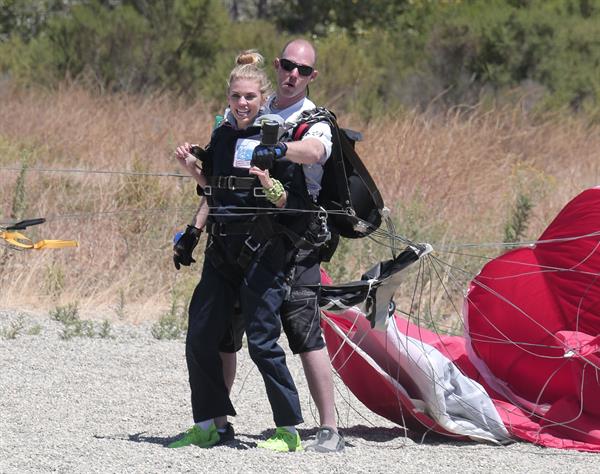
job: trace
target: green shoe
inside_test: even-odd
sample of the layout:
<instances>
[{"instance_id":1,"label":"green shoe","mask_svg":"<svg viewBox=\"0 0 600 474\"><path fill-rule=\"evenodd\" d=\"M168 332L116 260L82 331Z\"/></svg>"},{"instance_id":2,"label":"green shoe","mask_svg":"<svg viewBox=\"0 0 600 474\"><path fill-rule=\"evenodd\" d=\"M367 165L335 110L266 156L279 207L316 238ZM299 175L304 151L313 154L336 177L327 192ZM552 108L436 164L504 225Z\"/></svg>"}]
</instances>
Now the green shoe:
<instances>
[{"instance_id":1,"label":"green shoe","mask_svg":"<svg viewBox=\"0 0 600 474\"><path fill-rule=\"evenodd\" d=\"M303 449L300 437L298 433L294 434L290 433L286 428L278 427L274 435L265 441L258 443L258 447L282 452L295 451L302 451Z\"/></svg>"},{"instance_id":2,"label":"green shoe","mask_svg":"<svg viewBox=\"0 0 600 474\"><path fill-rule=\"evenodd\" d=\"M195 445L204 448L208 448L217 444L220 440L220 436L214 423L206 430L204 430L195 425L186 432L183 437L178 440L173 442L168 445L169 448L178 448L191 445Z\"/></svg>"}]
</instances>

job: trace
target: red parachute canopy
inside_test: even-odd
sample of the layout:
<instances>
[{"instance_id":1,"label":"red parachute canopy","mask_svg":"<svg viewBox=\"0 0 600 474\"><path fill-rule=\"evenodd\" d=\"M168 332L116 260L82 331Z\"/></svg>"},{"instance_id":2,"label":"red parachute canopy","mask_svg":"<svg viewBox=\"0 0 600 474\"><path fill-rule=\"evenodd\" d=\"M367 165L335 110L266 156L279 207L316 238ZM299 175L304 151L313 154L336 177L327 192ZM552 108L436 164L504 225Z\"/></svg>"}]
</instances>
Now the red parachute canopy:
<instances>
[{"instance_id":1,"label":"red parachute canopy","mask_svg":"<svg viewBox=\"0 0 600 474\"><path fill-rule=\"evenodd\" d=\"M466 338L439 335L415 325L395 314L386 332L372 330L367 320L353 308L339 314L325 313L322 323L332 364L344 382L369 409L397 423L422 432L433 430L444 434L503 442L508 435L549 447L600 452L600 188L593 188L579 195L564 208L534 245L508 252L488 263L471 283L465 304ZM330 283L325 274L324 283Z\"/></svg>"},{"instance_id":2,"label":"red parachute canopy","mask_svg":"<svg viewBox=\"0 0 600 474\"><path fill-rule=\"evenodd\" d=\"M509 402L521 408L539 426L523 435L532 441L555 447L600 450L600 187L585 191L568 203L533 246L508 252L487 264L472 282L468 296L466 319L472 352L471 357L486 381Z\"/></svg>"}]
</instances>

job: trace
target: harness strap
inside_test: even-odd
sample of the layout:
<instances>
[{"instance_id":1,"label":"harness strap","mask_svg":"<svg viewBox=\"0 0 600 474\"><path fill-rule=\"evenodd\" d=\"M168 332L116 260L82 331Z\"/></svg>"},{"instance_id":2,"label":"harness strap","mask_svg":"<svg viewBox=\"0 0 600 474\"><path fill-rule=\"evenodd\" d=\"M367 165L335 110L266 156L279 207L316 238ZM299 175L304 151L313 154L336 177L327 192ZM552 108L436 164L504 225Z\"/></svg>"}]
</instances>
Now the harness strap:
<instances>
[{"instance_id":1,"label":"harness strap","mask_svg":"<svg viewBox=\"0 0 600 474\"><path fill-rule=\"evenodd\" d=\"M245 271L250 264L256 251L265 246L270 239L277 233L272 219L266 216L258 216L254 221L248 237L245 241L237 260L238 265Z\"/></svg>"},{"instance_id":2,"label":"harness strap","mask_svg":"<svg viewBox=\"0 0 600 474\"><path fill-rule=\"evenodd\" d=\"M206 197L212 195L212 189L230 190L232 191L239 190L252 190L254 197L265 197L264 189L260 185L258 186L257 179L253 177L222 176L221 176L212 176L208 178L209 184L203 188L203 193Z\"/></svg>"},{"instance_id":3,"label":"harness strap","mask_svg":"<svg viewBox=\"0 0 600 474\"><path fill-rule=\"evenodd\" d=\"M254 226L254 222L244 222L240 223L236 222L227 223L221 222L208 222L206 225L206 230L209 234L217 236L236 235L241 235L250 234L250 233Z\"/></svg>"},{"instance_id":4,"label":"harness strap","mask_svg":"<svg viewBox=\"0 0 600 474\"><path fill-rule=\"evenodd\" d=\"M308 122L304 122L297 126L293 132L292 139L294 141L298 141L302 139L302 138L308 130L310 126Z\"/></svg>"}]
</instances>

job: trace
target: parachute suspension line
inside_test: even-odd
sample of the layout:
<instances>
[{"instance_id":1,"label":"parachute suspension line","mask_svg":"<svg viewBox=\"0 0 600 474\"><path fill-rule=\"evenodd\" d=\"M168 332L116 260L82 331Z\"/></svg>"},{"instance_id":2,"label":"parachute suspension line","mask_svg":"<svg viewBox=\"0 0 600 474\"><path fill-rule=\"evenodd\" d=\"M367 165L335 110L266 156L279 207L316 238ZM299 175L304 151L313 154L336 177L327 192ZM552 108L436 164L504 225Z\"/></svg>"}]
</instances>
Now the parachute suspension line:
<instances>
[{"instance_id":1,"label":"parachute suspension line","mask_svg":"<svg viewBox=\"0 0 600 474\"><path fill-rule=\"evenodd\" d=\"M339 336L342 341L339 349L330 357L332 364L337 357L343 345L349 344L351 351L347 358L343 361L342 365L334 370L334 372L338 380L342 380L340 372L348 362L352 356L359 350L364 338L368 335L367 331L358 342L352 342L346 334L352 332L357 323L358 319L362 316L360 312L356 310L356 317L347 333L341 330L335 325L331 323L327 316L323 315L323 317L334 331ZM368 420L358 409L353 406L347 394L342 393L336 383L335 387L337 392L351 410L362 418L374 427L375 425L372 421ZM402 419L404 420L403 410L401 408ZM406 437L407 429L403 426L404 431ZM346 393L350 390L346 387ZM393 379L389 381L393 383ZM396 390L400 390L398 386Z\"/></svg>"},{"instance_id":2,"label":"parachute suspension line","mask_svg":"<svg viewBox=\"0 0 600 474\"><path fill-rule=\"evenodd\" d=\"M385 223L388 231L390 244L389 248L390 248L392 260L396 258L399 250L396 245L396 230L395 225L392 218L391 218L389 209L386 207L382 212L382 216Z\"/></svg>"},{"instance_id":3,"label":"parachute suspension line","mask_svg":"<svg viewBox=\"0 0 600 474\"><path fill-rule=\"evenodd\" d=\"M420 301L422 300L423 296L423 289L426 283L423 275L424 273L422 268L419 268L419 274L417 278L413 292L413 299L411 303L411 308L417 308L416 311L416 320L415 324L420 328L421 310L421 305ZM440 260L432 256L431 262L435 261L439 264L444 263ZM419 296L418 302L415 306L416 297L417 293ZM501 342L513 342L508 340L508 338ZM439 274L436 269L436 275L440 275ZM435 333L439 333L437 329ZM487 420L490 422L495 420ZM531 414L536 414L532 412ZM436 383L435 381L432 382Z\"/></svg>"},{"instance_id":4,"label":"parachute suspension line","mask_svg":"<svg viewBox=\"0 0 600 474\"><path fill-rule=\"evenodd\" d=\"M474 280L474 284L496 297L501 301L512 307L525 317L558 343L558 347L562 347L559 340L554 334L533 318L529 314L505 297L496 292L486 285ZM516 341L511 340L502 330L495 325L467 295L467 299L481 314L487 323L505 338L506 343L514 346L528 354L536 357L553 360L561 359L564 356L554 356L542 355L528 350ZM545 347L550 348L554 346L549 345Z\"/></svg>"},{"instance_id":5,"label":"parachute suspension line","mask_svg":"<svg viewBox=\"0 0 600 474\"><path fill-rule=\"evenodd\" d=\"M473 248L496 247L512 248L527 247L531 247L546 244L570 242L571 241L593 237L600 237L600 231L596 231L585 234L553 239L537 240L513 242L499 242L477 243L453 244L440 245L437 250L448 251L449 249L462 248Z\"/></svg>"},{"instance_id":6,"label":"parachute suspension line","mask_svg":"<svg viewBox=\"0 0 600 474\"><path fill-rule=\"evenodd\" d=\"M440 265L434 256L429 256L427 260L429 264L430 274L430 281L433 281L432 271L435 275L441 286L443 291L438 299L438 302L445 295L448 299L456 315L460 317L457 319L461 322L461 326L464 330L464 324L462 321L461 312L456 306L452 293L449 289L447 283L448 279L451 283L456 283L451 272L445 272L448 278L446 282L440 273L440 268L435 265ZM452 332L447 330L440 330L441 326L437 326L433 318L433 310L437 304L435 301L431 307L430 305L430 311L432 315L432 322L437 334L441 333L452 334Z\"/></svg>"},{"instance_id":7,"label":"parachute suspension line","mask_svg":"<svg viewBox=\"0 0 600 474\"><path fill-rule=\"evenodd\" d=\"M595 285L598 278L597 274L593 279L588 285L583 292L578 302L577 307L575 319L575 327L578 329L580 326L580 321L582 309L582 304L583 306L584 299Z\"/></svg>"},{"instance_id":8,"label":"parachute suspension line","mask_svg":"<svg viewBox=\"0 0 600 474\"><path fill-rule=\"evenodd\" d=\"M428 260L429 264L430 274L430 283L433 279L431 272L432 270L440 282L446 296L448 297L455 312L460 316L460 312L456 306L451 294L447 286L444 282L439 272L440 268L439 267L440 264L435 257L431 256ZM463 405L476 410L478 407L464 400L456 399L456 401ZM439 336L441 331L432 316L431 321L435 333ZM494 424L498 426L498 422L492 418L486 416L486 422ZM487 392L479 385L477 385L477 390L481 393L487 395ZM447 352L446 346L442 342L442 345L446 351L448 359L452 359L451 355ZM460 317L459 319L464 329L464 323ZM446 273L452 277L451 271ZM432 286L430 286L430 294L432 291ZM451 278L452 283L456 281ZM433 313L430 305L430 312ZM460 371L465 375L464 372ZM441 349L439 349L441 353Z\"/></svg>"},{"instance_id":9,"label":"parachute suspension line","mask_svg":"<svg viewBox=\"0 0 600 474\"><path fill-rule=\"evenodd\" d=\"M63 173L95 174L119 175L134 176L145 176L166 177L189 178L193 178L189 175L186 175L174 173L162 173L140 172L122 171L100 170L72 169L61 169L39 168L27 168L27 172L40 172ZM13 171L20 171L23 169L19 167L0 167L0 170Z\"/></svg>"},{"instance_id":10,"label":"parachute suspension line","mask_svg":"<svg viewBox=\"0 0 600 474\"><path fill-rule=\"evenodd\" d=\"M419 265L414 285L410 304L409 308L411 313L408 320L420 328L420 311L422 298L423 286L423 266L424 264L422 260L419 260ZM416 308L416 315L413 314L413 308ZM415 307L415 300L417 303ZM415 319L412 322L411 319Z\"/></svg>"},{"instance_id":11,"label":"parachute suspension line","mask_svg":"<svg viewBox=\"0 0 600 474\"><path fill-rule=\"evenodd\" d=\"M540 426L537 432L538 440L541 435L543 430L551 428L551 427L560 426L585 435L588 432L586 431L569 426L569 424L578 420L583 414L584 400L585 369L582 371L581 382L579 388L579 400L580 400L578 413L570 419L559 422L554 421L543 416L539 417L546 422L544 426ZM539 404L541 396L541 391L535 404ZM556 369L558 371L562 366ZM550 379L546 382L549 383ZM545 388L545 384L543 388Z\"/></svg>"},{"instance_id":12,"label":"parachute suspension line","mask_svg":"<svg viewBox=\"0 0 600 474\"><path fill-rule=\"evenodd\" d=\"M344 394L339 388L337 383L334 385L335 389L340 396L340 398L344 401L346 406L350 408L353 412L368 423L372 427L376 427L375 423L374 423L366 417L351 403L349 394L350 390L344 383L346 390ZM333 374L343 383L343 381L334 369ZM349 411L346 420L346 428L349 427L349 423L348 419L349 415ZM336 403L336 412L339 413L339 411Z\"/></svg>"},{"instance_id":13,"label":"parachute suspension line","mask_svg":"<svg viewBox=\"0 0 600 474\"><path fill-rule=\"evenodd\" d=\"M423 361L422 359L416 360L407 349L406 354L407 359L413 363L415 368L416 368L424 374L427 379L431 382L435 392L439 389L443 392L447 390L443 383L430 376L430 374L435 373L435 368L429 358L427 356L425 359L430 369L428 373L421 365ZM479 405L470 403L464 399L453 397L454 401L461 404L462 406L470 408L473 411L479 411ZM394 327L399 349L402 340L398 336L404 333L398 329L395 319L392 323ZM408 347L410 343L414 344L420 342L423 344L422 348L425 349L424 343L413 338L411 338L409 342L409 336L406 335L405 347ZM485 418L488 424L493 424L497 426L503 426L498 421L485 415ZM427 430L427 432L440 432L432 428L428 427L421 423ZM488 395L482 387L479 390L481 394ZM462 435L448 435L459 437Z\"/></svg>"},{"instance_id":14,"label":"parachute suspension line","mask_svg":"<svg viewBox=\"0 0 600 474\"><path fill-rule=\"evenodd\" d=\"M347 358L346 358L336 370L341 371L349 361L356 351L360 346L364 339L368 334L366 331L365 333L359 341L355 343L350 344L350 339L343 335L342 338L344 342L340 346L333 356L330 357L332 364L334 360L338 356L344 344L348 343L351 347L351 351ZM358 309L354 308L353 309L355 313L355 317L350 328L347 332L349 333L354 330L360 317L362 317L362 313Z\"/></svg>"},{"instance_id":15,"label":"parachute suspension line","mask_svg":"<svg viewBox=\"0 0 600 474\"><path fill-rule=\"evenodd\" d=\"M429 367L429 372L422 366L423 360L416 360L407 349L406 356L414 365L432 384L436 393L440 389L445 392L446 388L442 383L430 375L436 371L432 361L428 357L425 360ZM430 272L430 283L432 280L431 269L439 278L439 274L436 268L435 269L433 259L422 263L419 273L420 285L418 281L415 284L414 295L419 294L419 302L416 306L420 316L421 301L425 298L424 294L427 283L425 279L425 264ZM396 321L393 317L391 322L395 330L392 337L396 337L398 352L402 345L408 349L409 344L418 344L421 340L422 348L426 349L422 339L412 338L408 337L408 332L400 331L397 326ZM478 411L479 406L459 398L453 397L454 401L468 408L472 411ZM485 415L486 423L498 426L503 426L500 422ZM427 426L419 420L419 421L426 429L425 435L430 432L441 432L435 428ZM401 405L399 390L397 390L397 401ZM483 388L479 387L478 390L485 395L488 395ZM429 283L429 292L431 300L432 287ZM434 325L435 333L439 334L438 328ZM462 435L449 435L445 433L444 434L450 436L460 437ZM388 365L387 373L392 373ZM415 307L414 302L411 307ZM421 325L417 323L419 329ZM386 345L388 339L386 337Z\"/></svg>"},{"instance_id":16,"label":"parachute suspension line","mask_svg":"<svg viewBox=\"0 0 600 474\"><path fill-rule=\"evenodd\" d=\"M396 397L396 402L399 409L402 422L403 426L406 427L406 420L404 415L404 411L401 399L400 398L400 390L396 389L394 393ZM400 350L400 340L399 336L400 332L397 328L395 318L391 318L391 324L395 329L395 333L398 338L398 353ZM396 380L400 380L400 367L399 364L396 373ZM406 442L408 435L408 431L405 427L405 432L404 437ZM391 367L390 369L389 361L386 370L387 373L391 373ZM387 351L388 340L387 336L385 340L386 349ZM388 361L390 360L388 359L385 360ZM405 336L408 338L408 335Z\"/></svg>"}]
</instances>

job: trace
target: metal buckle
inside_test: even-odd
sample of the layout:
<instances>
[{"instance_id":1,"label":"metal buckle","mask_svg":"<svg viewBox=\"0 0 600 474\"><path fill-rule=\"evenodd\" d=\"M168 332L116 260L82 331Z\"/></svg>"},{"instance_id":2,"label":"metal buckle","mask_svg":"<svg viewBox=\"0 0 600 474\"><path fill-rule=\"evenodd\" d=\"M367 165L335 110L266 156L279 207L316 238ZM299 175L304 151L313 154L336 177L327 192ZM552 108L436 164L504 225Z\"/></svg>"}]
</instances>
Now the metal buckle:
<instances>
[{"instance_id":1,"label":"metal buckle","mask_svg":"<svg viewBox=\"0 0 600 474\"><path fill-rule=\"evenodd\" d=\"M203 187L203 191L205 196L211 196L212 194L212 187L209 185Z\"/></svg>"},{"instance_id":2,"label":"metal buckle","mask_svg":"<svg viewBox=\"0 0 600 474\"><path fill-rule=\"evenodd\" d=\"M256 241L255 245L251 244L250 241L253 240L251 234L245 241L244 244L254 252L259 248L261 244L257 242Z\"/></svg>"},{"instance_id":3,"label":"metal buckle","mask_svg":"<svg viewBox=\"0 0 600 474\"><path fill-rule=\"evenodd\" d=\"M266 195L264 191L264 188L260 187L254 187L253 190L253 196L256 197L266 197Z\"/></svg>"},{"instance_id":4,"label":"metal buckle","mask_svg":"<svg viewBox=\"0 0 600 474\"><path fill-rule=\"evenodd\" d=\"M235 182L235 176L218 176L217 179L217 187L221 189L234 190L236 189Z\"/></svg>"},{"instance_id":5,"label":"metal buckle","mask_svg":"<svg viewBox=\"0 0 600 474\"><path fill-rule=\"evenodd\" d=\"M228 176L226 177L227 189L231 190L235 190L236 189L235 182L235 177L233 176Z\"/></svg>"}]
</instances>

